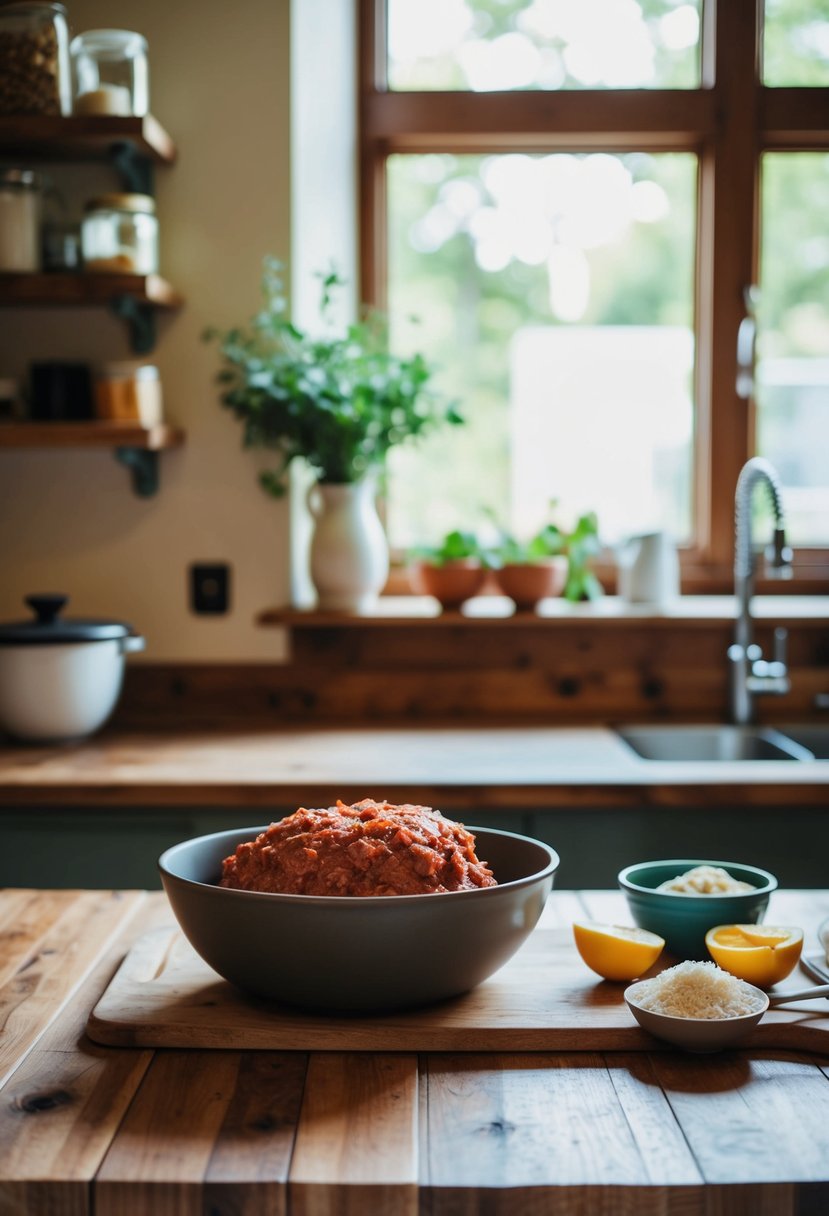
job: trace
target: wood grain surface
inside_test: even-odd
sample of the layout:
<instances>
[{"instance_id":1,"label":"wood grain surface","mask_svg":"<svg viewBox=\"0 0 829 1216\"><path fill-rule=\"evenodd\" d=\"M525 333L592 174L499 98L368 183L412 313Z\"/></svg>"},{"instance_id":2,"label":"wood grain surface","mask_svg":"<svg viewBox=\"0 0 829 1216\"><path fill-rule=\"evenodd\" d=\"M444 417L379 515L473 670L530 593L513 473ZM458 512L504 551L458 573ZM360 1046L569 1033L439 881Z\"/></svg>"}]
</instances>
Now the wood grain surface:
<instances>
[{"instance_id":1,"label":"wood grain surface","mask_svg":"<svg viewBox=\"0 0 829 1216\"><path fill-rule=\"evenodd\" d=\"M829 762L764 761L710 764L649 762L640 759L608 726L515 727L400 727L376 725L369 728L316 726L198 732L180 730L102 734L77 747L0 747L0 805L13 808L28 806L252 808L251 825L265 821L274 808L332 804L338 798L350 801L370 796L410 802L413 796L440 809L458 808L468 817L471 808L494 809L624 806L692 806L721 807L798 805L825 808L829 799Z\"/></svg>"},{"instance_id":2,"label":"wood grain surface","mask_svg":"<svg viewBox=\"0 0 829 1216\"><path fill-rule=\"evenodd\" d=\"M668 1050L388 1052L379 1042L373 1051L236 1050L233 1046L159 1049L96 1045L84 1033L85 1024L125 957L151 959L136 946L172 929L171 911L163 894L0 890L0 1043L7 1061L0 1087L0 1212L14 1216L336 1216L698 1216L822 1216L829 1208L829 1064L823 1057L762 1046L701 1058ZM624 915L619 892L555 892L545 908L543 931L554 937L577 916ZM775 920L804 925L809 951L816 948L816 926L829 912L829 892L779 892L773 897ZM30 971L38 975L30 1003L25 996Z\"/></svg>"},{"instance_id":3,"label":"wood grain surface","mask_svg":"<svg viewBox=\"0 0 829 1216\"><path fill-rule=\"evenodd\" d=\"M366 1016L315 1014L248 997L216 975L176 929L156 931L137 942L90 1016L87 1031L91 1039L103 1044L144 1047L373 1052L471 1051L616 1051L653 1050L659 1045L636 1024L623 999L625 984L603 981L587 968L575 949L570 926L545 927L544 919L520 949L495 975L466 995L410 1012ZM820 998L769 1010L745 1044L804 1049L829 1055L829 1001ZM803 988L803 976L798 974L777 990ZM660 958L653 973L677 960Z\"/></svg>"}]
</instances>

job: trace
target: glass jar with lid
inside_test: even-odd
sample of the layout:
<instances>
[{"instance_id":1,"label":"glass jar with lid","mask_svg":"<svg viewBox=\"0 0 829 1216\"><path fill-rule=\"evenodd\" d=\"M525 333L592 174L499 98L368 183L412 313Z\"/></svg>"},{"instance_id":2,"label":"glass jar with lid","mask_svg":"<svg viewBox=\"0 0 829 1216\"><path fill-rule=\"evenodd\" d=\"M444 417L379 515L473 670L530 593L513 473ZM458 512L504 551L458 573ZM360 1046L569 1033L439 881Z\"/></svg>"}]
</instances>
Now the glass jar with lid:
<instances>
[{"instance_id":1,"label":"glass jar with lid","mask_svg":"<svg viewBox=\"0 0 829 1216\"><path fill-rule=\"evenodd\" d=\"M0 170L0 272L37 272L40 268L40 226L42 191L41 178L31 169L9 167Z\"/></svg>"},{"instance_id":2,"label":"glass jar with lid","mask_svg":"<svg viewBox=\"0 0 829 1216\"><path fill-rule=\"evenodd\" d=\"M161 424L163 420L163 400L159 370L157 366L136 361L118 361L104 364L97 369L95 380L96 413L99 418L113 421L137 423L143 427L150 428Z\"/></svg>"},{"instance_id":3,"label":"glass jar with lid","mask_svg":"<svg viewBox=\"0 0 829 1216\"><path fill-rule=\"evenodd\" d=\"M68 115L71 111L71 83L69 63L69 37L65 5L44 0L20 0L0 7L0 115Z\"/></svg>"},{"instance_id":4,"label":"glass jar with lid","mask_svg":"<svg viewBox=\"0 0 829 1216\"><path fill-rule=\"evenodd\" d=\"M139 33L114 29L100 29L85 32L76 36L69 45L73 71L74 113L81 115L103 115L144 116L148 111L148 67L146 39Z\"/></svg>"},{"instance_id":5,"label":"glass jar with lid","mask_svg":"<svg viewBox=\"0 0 829 1216\"><path fill-rule=\"evenodd\" d=\"M148 275L158 271L158 226L153 198L144 194L110 193L92 199L87 203L81 229L82 256L85 270L95 272Z\"/></svg>"}]
</instances>

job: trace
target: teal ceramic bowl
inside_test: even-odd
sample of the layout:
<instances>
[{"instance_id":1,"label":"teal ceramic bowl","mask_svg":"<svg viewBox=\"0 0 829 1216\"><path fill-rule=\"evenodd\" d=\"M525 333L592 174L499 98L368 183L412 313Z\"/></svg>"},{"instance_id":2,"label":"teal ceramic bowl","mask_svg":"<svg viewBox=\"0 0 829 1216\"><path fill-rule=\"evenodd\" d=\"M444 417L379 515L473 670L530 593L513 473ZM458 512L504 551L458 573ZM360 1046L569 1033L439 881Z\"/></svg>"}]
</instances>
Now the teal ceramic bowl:
<instances>
[{"instance_id":1,"label":"teal ceramic bowl","mask_svg":"<svg viewBox=\"0 0 829 1216\"><path fill-rule=\"evenodd\" d=\"M672 859L644 862L628 866L618 873L618 884L626 898L634 923L665 938L666 950L679 959L706 960L710 958L704 939L708 929L721 924L762 922L771 894L778 886L777 879L770 873L757 867L729 861ZM735 879L751 884L753 890L741 893L703 895L656 891L661 884L698 866L721 867Z\"/></svg>"}]
</instances>

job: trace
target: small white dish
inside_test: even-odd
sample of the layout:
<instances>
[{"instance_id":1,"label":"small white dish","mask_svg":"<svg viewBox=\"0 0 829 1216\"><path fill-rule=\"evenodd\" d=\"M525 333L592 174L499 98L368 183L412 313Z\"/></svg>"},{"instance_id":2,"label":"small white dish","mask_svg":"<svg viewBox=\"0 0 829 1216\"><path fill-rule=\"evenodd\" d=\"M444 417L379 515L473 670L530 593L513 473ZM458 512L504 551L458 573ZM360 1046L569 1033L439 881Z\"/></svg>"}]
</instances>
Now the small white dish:
<instances>
[{"instance_id":1,"label":"small white dish","mask_svg":"<svg viewBox=\"0 0 829 1216\"><path fill-rule=\"evenodd\" d=\"M767 993L753 985L742 982L754 994L758 1006L755 1011L740 1016L721 1018L696 1018L671 1016L641 1007L637 1002L637 995L648 980L632 984L624 991L624 999L637 1022L651 1034L690 1052L713 1053L739 1044L760 1021L769 1008L812 999L829 997L829 983L807 989Z\"/></svg>"},{"instance_id":2,"label":"small white dish","mask_svg":"<svg viewBox=\"0 0 829 1216\"><path fill-rule=\"evenodd\" d=\"M646 980L632 984L624 991L624 998L634 1018L649 1033L686 1051L697 1053L713 1053L739 1044L760 1021L768 1009L770 1004L768 994L751 985L759 1000L758 1008L751 1013L729 1018L709 1019L670 1016L646 1009L637 1004L637 996Z\"/></svg>"}]
</instances>

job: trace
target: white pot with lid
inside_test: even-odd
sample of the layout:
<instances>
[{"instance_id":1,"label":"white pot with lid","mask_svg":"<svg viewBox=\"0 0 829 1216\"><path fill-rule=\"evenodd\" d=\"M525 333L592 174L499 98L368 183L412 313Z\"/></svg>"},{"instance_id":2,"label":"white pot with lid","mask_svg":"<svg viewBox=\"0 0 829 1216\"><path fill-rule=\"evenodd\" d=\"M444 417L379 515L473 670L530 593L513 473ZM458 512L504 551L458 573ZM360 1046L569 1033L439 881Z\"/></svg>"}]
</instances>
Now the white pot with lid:
<instances>
[{"instance_id":1,"label":"white pot with lid","mask_svg":"<svg viewBox=\"0 0 829 1216\"><path fill-rule=\"evenodd\" d=\"M112 620L64 618L60 615L68 600L64 595L44 594L25 597L35 619L0 625L0 728L21 741L43 743L67 742L83 738L102 726L115 708L121 690L126 653L143 650L146 642L126 623Z\"/></svg>"}]
</instances>

